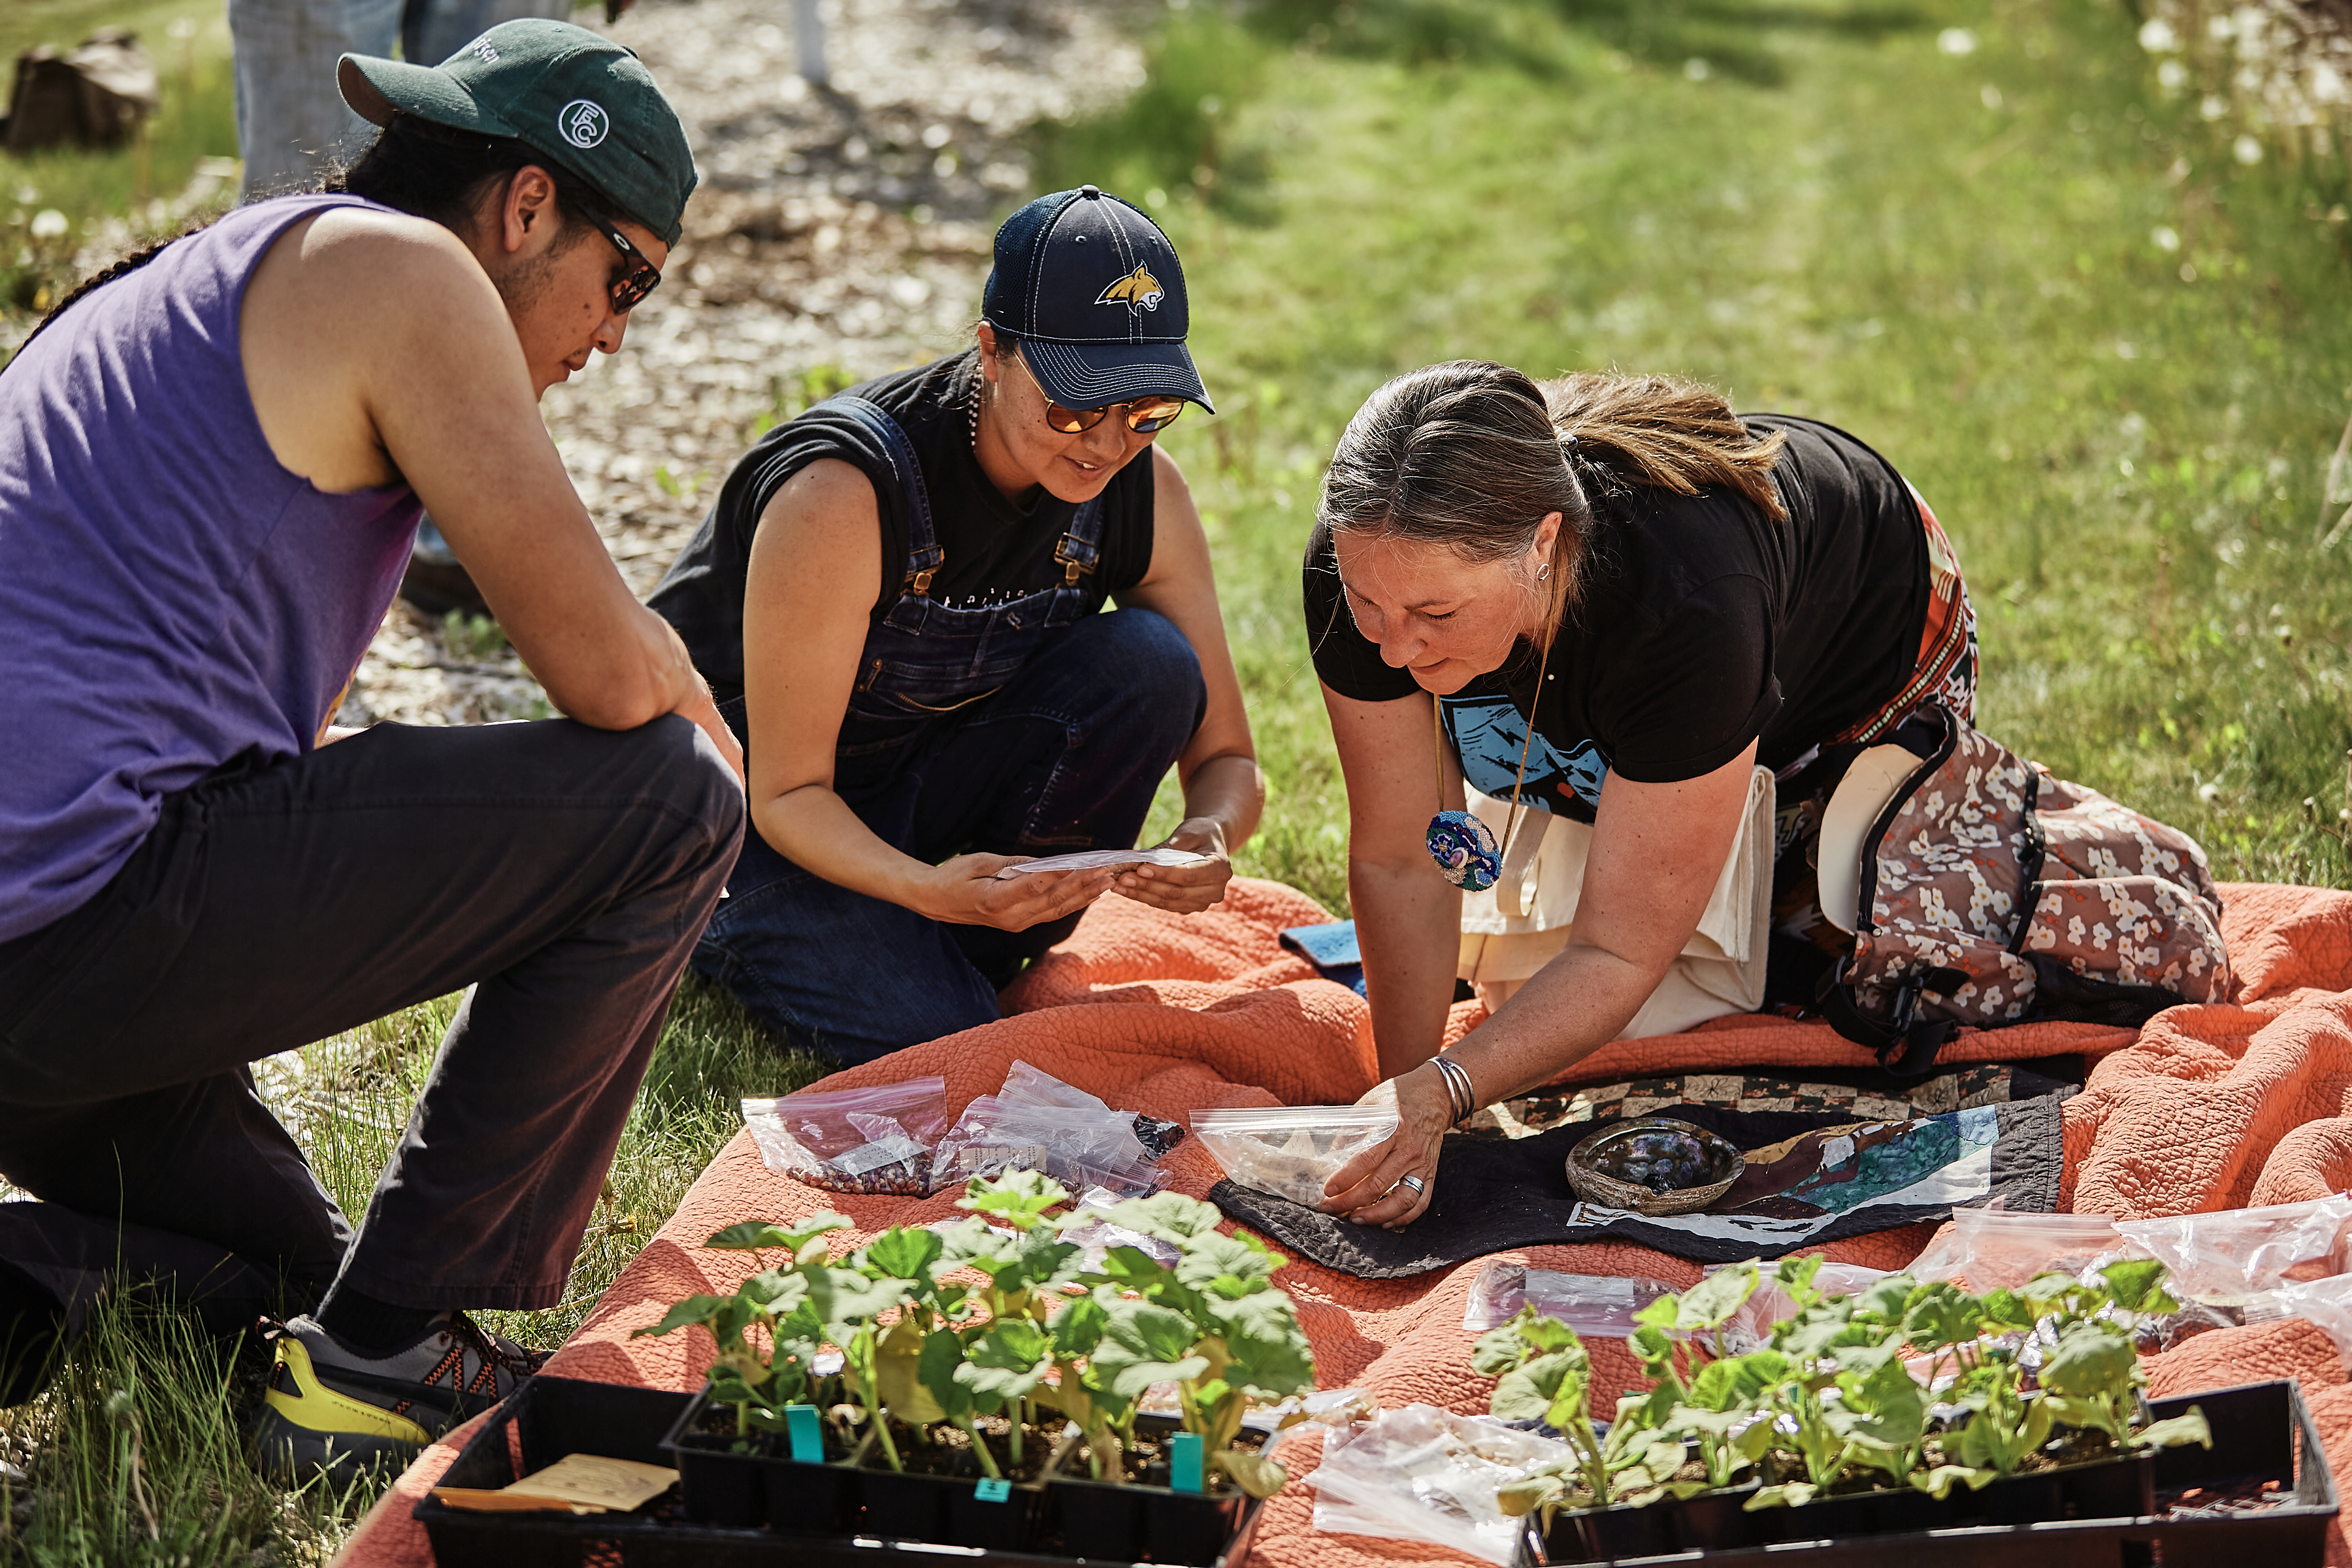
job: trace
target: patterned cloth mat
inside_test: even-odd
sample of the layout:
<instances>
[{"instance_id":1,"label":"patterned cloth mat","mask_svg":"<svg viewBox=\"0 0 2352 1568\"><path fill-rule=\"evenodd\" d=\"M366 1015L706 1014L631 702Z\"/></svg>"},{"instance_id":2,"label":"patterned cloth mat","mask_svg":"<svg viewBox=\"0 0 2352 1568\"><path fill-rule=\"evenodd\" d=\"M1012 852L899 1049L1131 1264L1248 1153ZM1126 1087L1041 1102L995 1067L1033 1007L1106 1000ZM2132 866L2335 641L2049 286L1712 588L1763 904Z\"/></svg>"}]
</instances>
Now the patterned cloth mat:
<instances>
[{"instance_id":1,"label":"patterned cloth mat","mask_svg":"<svg viewBox=\"0 0 2352 1568\"><path fill-rule=\"evenodd\" d=\"M2042 1097L2083 1081L2081 1058L2054 1058L2037 1060L2032 1068L1999 1063L1969 1066L1913 1080L1874 1070L1759 1068L1744 1072L1678 1074L1600 1084L1543 1089L1486 1108L1459 1131L1469 1136L1526 1138L1564 1125L1636 1118L1679 1106L1703 1105L1745 1112L1843 1113L1859 1121L1893 1121Z\"/></svg>"}]
</instances>

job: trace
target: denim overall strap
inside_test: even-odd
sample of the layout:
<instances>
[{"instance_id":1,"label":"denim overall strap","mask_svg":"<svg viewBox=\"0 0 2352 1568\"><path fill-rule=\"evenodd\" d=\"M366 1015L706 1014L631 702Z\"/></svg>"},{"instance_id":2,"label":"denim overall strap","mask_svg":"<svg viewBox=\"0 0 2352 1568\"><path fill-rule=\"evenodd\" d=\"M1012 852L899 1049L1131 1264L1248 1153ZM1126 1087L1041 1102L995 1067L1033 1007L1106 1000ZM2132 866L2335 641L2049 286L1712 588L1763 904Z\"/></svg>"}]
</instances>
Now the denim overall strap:
<instances>
[{"instance_id":1,"label":"denim overall strap","mask_svg":"<svg viewBox=\"0 0 2352 1568\"><path fill-rule=\"evenodd\" d=\"M1076 588L1082 574L1091 574L1098 563L1102 517L1101 495L1097 495L1078 506L1064 536L1056 545L1054 560L1065 566L1065 588Z\"/></svg>"},{"instance_id":2,"label":"denim overall strap","mask_svg":"<svg viewBox=\"0 0 2352 1568\"><path fill-rule=\"evenodd\" d=\"M917 458L901 426L887 411L866 398L845 394L827 400L824 405L846 413L868 428L881 443L891 464L893 479L908 519L909 550L903 588L917 595L926 595L933 575L944 562L944 554L937 541L927 489ZM1090 538L1087 544L1089 570L1094 548Z\"/></svg>"}]
</instances>

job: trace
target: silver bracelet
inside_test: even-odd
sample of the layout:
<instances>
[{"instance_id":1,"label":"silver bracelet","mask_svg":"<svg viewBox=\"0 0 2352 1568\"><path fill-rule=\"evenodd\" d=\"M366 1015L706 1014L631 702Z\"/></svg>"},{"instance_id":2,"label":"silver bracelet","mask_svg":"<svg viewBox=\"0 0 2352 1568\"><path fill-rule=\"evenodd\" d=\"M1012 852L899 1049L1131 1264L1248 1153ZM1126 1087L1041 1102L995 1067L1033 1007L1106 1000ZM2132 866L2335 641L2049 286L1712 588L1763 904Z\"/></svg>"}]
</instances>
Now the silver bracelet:
<instances>
[{"instance_id":1,"label":"silver bracelet","mask_svg":"<svg viewBox=\"0 0 2352 1568\"><path fill-rule=\"evenodd\" d=\"M1465 1068L1442 1055L1432 1058L1446 1082L1454 1110L1454 1120L1457 1123L1467 1119L1479 1110L1475 1087Z\"/></svg>"}]
</instances>

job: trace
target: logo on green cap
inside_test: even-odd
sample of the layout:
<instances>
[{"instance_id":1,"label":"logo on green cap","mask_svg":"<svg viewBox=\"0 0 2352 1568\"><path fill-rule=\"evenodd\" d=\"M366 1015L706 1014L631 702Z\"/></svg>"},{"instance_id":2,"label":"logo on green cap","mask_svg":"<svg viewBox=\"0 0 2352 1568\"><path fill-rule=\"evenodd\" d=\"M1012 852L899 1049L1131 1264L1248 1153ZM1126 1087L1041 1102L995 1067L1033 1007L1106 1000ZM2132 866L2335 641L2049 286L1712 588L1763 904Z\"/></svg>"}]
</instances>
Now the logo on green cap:
<instances>
[{"instance_id":1,"label":"logo on green cap","mask_svg":"<svg viewBox=\"0 0 2352 1568\"><path fill-rule=\"evenodd\" d=\"M583 150L595 148L604 140L610 130L610 118L603 107L593 100L583 99L567 103L559 119L560 132L571 145Z\"/></svg>"}]
</instances>

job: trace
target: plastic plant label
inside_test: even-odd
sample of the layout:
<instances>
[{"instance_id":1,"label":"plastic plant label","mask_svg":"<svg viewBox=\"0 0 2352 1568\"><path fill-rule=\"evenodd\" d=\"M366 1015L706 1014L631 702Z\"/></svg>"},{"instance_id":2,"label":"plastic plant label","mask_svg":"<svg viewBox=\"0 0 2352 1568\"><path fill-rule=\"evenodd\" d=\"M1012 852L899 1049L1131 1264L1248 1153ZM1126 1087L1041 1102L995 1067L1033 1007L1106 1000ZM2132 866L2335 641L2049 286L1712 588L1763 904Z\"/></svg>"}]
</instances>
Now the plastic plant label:
<instances>
[{"instance_id":1,"label":"plastic plant label","mask_svg":"<svg viewBox=\"0 0 2352 1568\"><path fill-rule=\"evenodd\" d=\"M1201 1494L1204 1489L1203 1442L1199 1435L1192 1433L1176 1433L1168 1439L1171 1466L1171 1489L1180 1493Z\"/></svg>"},{"instance_id":2,"label":"plastic plant label","mask_svg":"<svg viewBox=\"0 0 2352 1568\"><path fill-rule=\"evenodd\" d=\"M807 1405L792 1405L784 1407L792 1460L802 1463L822 1463L824 1459L822 1435L818 1413L814 1406Z\"/></svg>"},{"instance_id":3,"label":"plastic plant label","mask_svg":"<svg viewBox=\"0 0 2352 1568\"><path fill-rule=\"evenodd\" d=\"M1011 1481L1001 1478L981 1479L975 1485L975 1499L981 1502L1002 1503L1010 1500Z\"/></svg>"}]
</instances>

